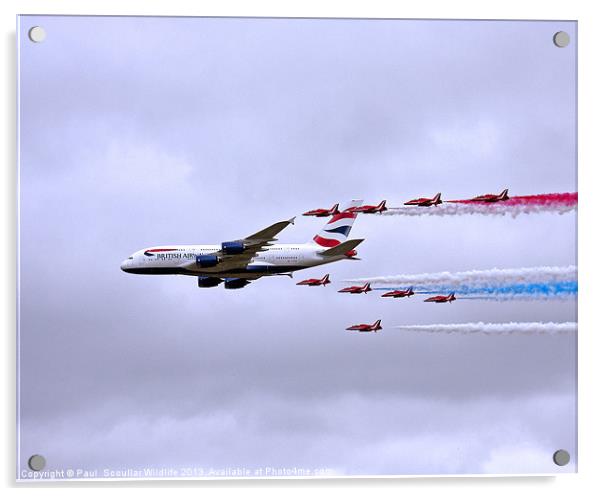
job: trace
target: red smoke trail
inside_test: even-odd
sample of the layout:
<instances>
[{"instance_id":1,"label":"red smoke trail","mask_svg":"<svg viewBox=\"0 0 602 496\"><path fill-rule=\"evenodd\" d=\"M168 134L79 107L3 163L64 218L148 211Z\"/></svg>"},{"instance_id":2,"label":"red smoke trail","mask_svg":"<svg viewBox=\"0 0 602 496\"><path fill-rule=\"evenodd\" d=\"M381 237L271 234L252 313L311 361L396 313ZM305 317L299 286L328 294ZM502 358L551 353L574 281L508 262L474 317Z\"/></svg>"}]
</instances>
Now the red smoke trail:
<instances>
[{"instance_id":1,"label":"red smoke trail","mask_svg":"<svg viewBox=\"0 0 602 496\"><path fill-rule=\"evenodd\" d=\"M469 200L448 200L447 203L477 204L486 205L502 205L507 206L530 205L553 206L551 205L565 206L569 207L577 204L578 200L578 192L568 193L555 193L534 195L518 196L513 196L508 199L510 200L489 203L485 202L476 202Z\"/></svg>"}]
</instances>

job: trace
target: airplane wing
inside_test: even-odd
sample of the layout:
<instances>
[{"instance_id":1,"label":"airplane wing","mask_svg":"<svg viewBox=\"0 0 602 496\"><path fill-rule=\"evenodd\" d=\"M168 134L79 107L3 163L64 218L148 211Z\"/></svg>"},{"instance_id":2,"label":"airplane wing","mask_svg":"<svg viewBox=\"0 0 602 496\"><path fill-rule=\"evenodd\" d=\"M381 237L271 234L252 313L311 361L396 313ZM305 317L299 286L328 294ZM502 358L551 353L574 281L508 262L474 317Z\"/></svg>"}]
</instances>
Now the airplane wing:
<instances>
[{"instance_id":1,"label":"airplane wing","mask_svg":"<svg viewBox=\"0 0 602 496\"><path fill-rule=\"evenodd\" d=\"M250 235L240 240L244 245L244 250L238 254L228 254L221 250L211 254L219 257L220 262L214 267L199 269L199 272L220 272L233 269L241 268L245 268L250 261L256 256L258 252L266 251L273 241L277 240L276 235L289 225L294 223L295 217L288 220L278 222L256 233ZM182 265L182 267L193 271L197 268L195 259Z\"/></svg>"},{"instance_id":2,"label":"airplane wing","mask_svg":"<svg viewBox=\"0 0 602 496\"><path fill-rule=\"evenodd\" d=\"M255 245L259 244L263 245L276 240L275 236L281 232L285 228L290 224L294 224L295 216L289 220L278 222L266 228L243 239L246 247L247 243Z\"/></svg>"}]
</instances>

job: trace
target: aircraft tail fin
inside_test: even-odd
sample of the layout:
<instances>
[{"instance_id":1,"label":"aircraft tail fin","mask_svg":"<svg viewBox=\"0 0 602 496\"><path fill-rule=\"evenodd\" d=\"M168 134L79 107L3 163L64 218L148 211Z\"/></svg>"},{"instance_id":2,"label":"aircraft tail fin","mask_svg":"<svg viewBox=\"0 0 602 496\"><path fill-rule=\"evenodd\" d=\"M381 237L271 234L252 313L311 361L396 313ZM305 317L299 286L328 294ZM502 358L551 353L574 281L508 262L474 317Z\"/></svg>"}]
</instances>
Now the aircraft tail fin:
<instances>
[{"instance_id":1,"label":"aircraft tail fin","mask_svg":"<svg viewBox=\"0 0 602 496\"><path fill-rule=\"evenodd\" d=\"M441 200L441 194L440 192L436 194L434 198L433 197L434 202L440 202Z\"/></svg>"},{"instance_id":2,"label":"aircraft tail fin","mask_svg":"<svg viewBox=\"0 0 602 496\"><path fill-rule=\"evenodd\" d=\"M351 230L353 224L358 214L345 211L352 207L360 206L363 202L362 200L352 200L345 208L338 213L334 214L320 232L313 237L312 242L326 248L336 247L346 240Z\"/></svg>"},{"instance_id":3,"label":"aircraft tail fin","mask_svg":"<svg viewBox=\"0 0 602 496\"><path fill-rule=\"evenodd\" d=\"M508 195L508 189L504 189L500 195L501 199L506 200L509 198Z\"/></svg>"},{"instance_id":4,"label":"aircraft tail fin","mask_svg":"<svg viewBox=\"0 0 602 496\"><path fill-rule=\"evenodd\" d=\"M377 329L380 327L381 327L381 321L380 319L376 321L373 325L374 328Z\"/></svg>"},{"instance_id":5,"label":"aircraft tail fin","mask_svg":"<svg viewBox=\"0 0 602 496\"><path fill-rule=\"evenodd\" d=\"M330 209L329 213L332 215L335 215L340 213L339 208L339 203L337 203Z\"/></svg>"}]
</instances>

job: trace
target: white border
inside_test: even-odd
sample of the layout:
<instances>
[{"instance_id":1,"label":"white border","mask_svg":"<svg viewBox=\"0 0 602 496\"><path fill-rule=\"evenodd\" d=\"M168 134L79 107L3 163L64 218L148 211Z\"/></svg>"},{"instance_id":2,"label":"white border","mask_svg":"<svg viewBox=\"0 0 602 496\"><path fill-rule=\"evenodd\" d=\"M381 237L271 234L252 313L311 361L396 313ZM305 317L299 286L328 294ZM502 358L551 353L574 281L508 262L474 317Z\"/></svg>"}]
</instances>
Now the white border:
<instances>
[{"instance_id":1,"label":"white border","mask_svg":"<svg viewBox=\"0 0 602 496\"><path fill-rule=\"evenodd\" d=\"M16 218L15 51L15 17L17 13L44 14L163 15L327 17L502 19L558 19L579 21L579 251L580 278L579 315L579 474L550 477L491 477L373 478L317 479L300 481L280 478L269 480L233 480L213 481L172 480L156 481L58 482L34 484L36 488L44 486L58 492L65 486L117 488L139 488L145 491L181 487L245 489L263 493L267 490L334 488L360 493L374 489L399 492L402 488L428 492L477 493L506 494L517 489L528 490L530 494L565 494L569 491L586 491L599 485L601 477L597 462L599 458L601 409L599 380L602 350L601 329L596 328L596 303L601 296L595 282L602 280L599 258L600 193L599 189L602 160L599 144L602 82L598 50L602 25L593 2L582 0L565 1L507 0L495 2L428 0L409 2L379 0L283 1L270 0L206 2L190 0L130 0L52 1L6 0L1 3L4 50L3 91L2 148L5 157L2 178L4 208L0 218L3 236L2 272L5 276L1 288L0 313L4 318L4 369L7 373L3 382L5 397L3 413L5 441L0 462L5 487L15 487L15 346Z\"/></svg>"}]
</instances>

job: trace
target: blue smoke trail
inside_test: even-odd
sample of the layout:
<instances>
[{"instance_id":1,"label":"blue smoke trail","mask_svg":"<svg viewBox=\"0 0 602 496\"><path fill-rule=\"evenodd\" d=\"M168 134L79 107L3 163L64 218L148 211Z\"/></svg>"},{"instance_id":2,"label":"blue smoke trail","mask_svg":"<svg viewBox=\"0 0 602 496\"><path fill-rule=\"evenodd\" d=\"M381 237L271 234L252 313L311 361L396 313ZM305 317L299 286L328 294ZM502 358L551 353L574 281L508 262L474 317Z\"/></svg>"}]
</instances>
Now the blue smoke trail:
<instances>
[{"instance_id":1,"label":"blue smoke trail","mask_svg":"<svg viewBox=\"0 0 602 496\"><path fill-rule=\"evenodd\" d=\"M577 281L563 281L559 282L554 282L522 283L507 285L493 285L485 286L481 285L477 286L465 284L455 286L449 285L418 285L413 288L416 294L449 294L453 292L458 296L468 299L497 299L528 298L538 299L555 298L565 298L576 296L578 292L578 285ZM404 287L392 287L388 288L373 288L376 290L386 290L407 289Z\"/></svg>"}]
</instances>

